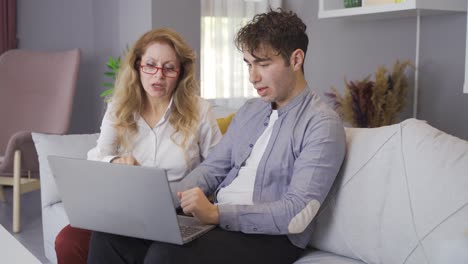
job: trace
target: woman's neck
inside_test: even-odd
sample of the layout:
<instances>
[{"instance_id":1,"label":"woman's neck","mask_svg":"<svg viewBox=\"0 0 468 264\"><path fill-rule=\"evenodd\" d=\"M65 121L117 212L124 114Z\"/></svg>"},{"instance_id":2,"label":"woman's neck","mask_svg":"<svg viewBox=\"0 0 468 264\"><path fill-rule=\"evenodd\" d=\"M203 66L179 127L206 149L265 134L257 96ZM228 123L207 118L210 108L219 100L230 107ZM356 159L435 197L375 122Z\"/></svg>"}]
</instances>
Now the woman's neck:
<instances>
[{"instance_id":1,"label":"woman's neck","mask_svg":"<svg viewBox=\"0 0 468 264\"><path fill-rule=\"evenodd\" d=\"M170 98L166 99L167 98L155 98L151 99L147 99L144 105L141 115L145 120L150 127L154 127L164 115L170 102Z\"/></svg>"},{"instance_id":2,"label":"woman's neck","mask_svg":"<svg viewBox=\"0 0 468 264\"><path fill-rule=\"evenodd\" d=\"M144 111L148 113L157 114L164 114L170 102L171 98L147 98L144 108Z\"/></svg>"}]
</instances>

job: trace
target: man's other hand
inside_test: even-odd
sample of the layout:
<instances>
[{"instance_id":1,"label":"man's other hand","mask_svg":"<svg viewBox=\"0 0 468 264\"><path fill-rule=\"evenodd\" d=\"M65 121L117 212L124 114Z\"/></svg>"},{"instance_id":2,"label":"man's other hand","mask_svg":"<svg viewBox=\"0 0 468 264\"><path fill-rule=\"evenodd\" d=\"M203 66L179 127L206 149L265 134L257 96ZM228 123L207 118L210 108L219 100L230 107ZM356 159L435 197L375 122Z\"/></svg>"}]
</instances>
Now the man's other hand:
<instances>
[{"instance_id":1,"label":"man's other hand","mask_svg":"<svg viewBox=\"0 0 468 264\"><path fill-rule=\"evenodd\" d=\"M198 219L205 224L219 224L219 216L218 207L210 202L206 196L200 188L196 187L182 192L178 192L177 194L181 202L181 206L185 214L190 214L194 216Z\"/></svg>"}]
</instances>

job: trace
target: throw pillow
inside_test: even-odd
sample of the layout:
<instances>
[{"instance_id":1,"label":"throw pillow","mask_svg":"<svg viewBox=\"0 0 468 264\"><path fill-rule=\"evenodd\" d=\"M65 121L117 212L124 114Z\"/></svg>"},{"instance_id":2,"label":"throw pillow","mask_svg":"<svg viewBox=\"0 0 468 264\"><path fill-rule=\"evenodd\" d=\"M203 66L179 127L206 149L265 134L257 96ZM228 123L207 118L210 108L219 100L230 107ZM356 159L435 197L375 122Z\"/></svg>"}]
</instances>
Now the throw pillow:
<instances>
[{"instance_id":1,"label":"throw pillow","mask_svg":"<svg viewBox=\"0 0 468 264\"><path fill-rule=\"evenodd\" d=\"M225 134L228 128L230 123L231 123L233 116L234 118L235 113L233 113L227 116L222 118L218 118L216 119L219 127L222 134Z\"/></svg>"}]
</instances>

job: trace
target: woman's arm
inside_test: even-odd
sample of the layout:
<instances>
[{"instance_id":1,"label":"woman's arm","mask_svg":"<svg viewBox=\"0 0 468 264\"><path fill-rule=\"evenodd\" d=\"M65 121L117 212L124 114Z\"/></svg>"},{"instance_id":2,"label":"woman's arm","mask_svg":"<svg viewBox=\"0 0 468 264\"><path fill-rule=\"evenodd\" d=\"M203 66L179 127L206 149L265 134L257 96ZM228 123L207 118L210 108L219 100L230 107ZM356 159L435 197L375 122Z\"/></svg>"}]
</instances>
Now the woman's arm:
<instances>
[{"instance_id":1,"label":"woman's arm","mask_svg":"<svg viewBox=\"0 0 468 264\"><path fill-rule=\"evenodd\" d=\"M106 111L105 115L104 115L100 129L100 135L97 141L97 145L92 149L88 152L87 156L88 160L93 160L106 162L110 162L118 157L117 154L117 148L115 144L115 141L117 137L117 132L113 125L113 121L112 114L113 109L112 104L109 104Z\"/></svg>"}]
</instances>

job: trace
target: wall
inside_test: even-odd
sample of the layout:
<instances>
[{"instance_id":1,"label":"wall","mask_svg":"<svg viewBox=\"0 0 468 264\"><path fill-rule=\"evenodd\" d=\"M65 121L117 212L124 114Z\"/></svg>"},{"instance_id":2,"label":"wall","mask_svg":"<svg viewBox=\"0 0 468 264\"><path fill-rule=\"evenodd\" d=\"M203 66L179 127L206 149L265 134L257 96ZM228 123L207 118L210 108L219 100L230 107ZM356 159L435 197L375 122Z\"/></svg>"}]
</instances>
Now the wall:
<instances>
[{"instance_id":1,"label":"wall","mask_svg":"<svg viewBox=\"0 0 468 264\"><path fill-rule=\"evenodd\" d=\"M428 120L430 124L442 130L450 133L461 138L468 139L468 94L463 93L464 76L465 68L466 14L444 16L424 17L421 22L421 49L420 90L419 119Z\"/></svg>"},{"instance_id":2,"label":"wall","mask_svg":"<svg viewBox=\"0 0 468 264\"><path fill-rule=\"evenodd\" d=\"M119 44L123 53L126 48L131 46L142 34L148 31L152 28L152 0L144 0L134 1L122 0L118 0L119 14L118 20L119 40Z\"/></svg>"},{"instance_id":3,"label":"wall","mask_svg":"<svg viewBox=\"0 0 468 264\"><path fill-rule=\"evenodd\" d=\"M200 34L201 26L201 5L199 0L189 0L191 1L181 0L161 1L153 0L152 13L152 24L153 28L168 27L173 29L179 32L196 53L198 58L200 52L201 38ZM199 79L200 60L198 59L196 64L197 74L197 78Z\"/></svg>"},{"instance_id":4,"label":"wall","mask_svg":"<svg viewBox=\"0 0 468 264\"><path fill-rule=\"evenodd\" d=\"M113 0L43 0L39 1L29 0L18 0L17 12L18 16L18 27L19 49L25 49L49 51L81 48L81 63L73 112L70 133L87 133L98 132L105 107L103 100L98 95L106 89L101 84L111 80L102 74L107 70L105 64L110 56L122 56L126 48L132 45L140 35L154 27L171 27L178 30L199 55L200 47L200 1L187 1L175 0L171 1L143 0L135 1L121 0L117 1Z\"/></svg>"},{"instance_id":5,"label":"wall","mask_svg":"<svg viewBox=\"0 0 468 264\"><path fill-rule=\"evenodd\" d=\"M200 1L186 1L178 0L168 1L146 0L136 2L104 0L64 0L60 1L48 0L35 1L31 0L18 0L18 27L19 47L24 49L47 50L61 50L79 47L82 51L82 60L71 128L71 133L84 133L98 131L103 111L102 99L97 96L104 90L100 83L107 81L103 74L108 56L117 56L121 55L125 45L131 43L143 32L152 27L171 27L178 30L199 55L200 45ZM357 20L339 19L317 20L318 1L302 0L284 0L284 7L298 13L308 26L310 43L305 65L306 76L310 85L323 93L333 86L343 91L343 78L350 80L360 79L374 72L379 65L391 66L397 58L415 60L416 30L416 18L407 18L376 20ZM466 30L466 14L423 17L421 21L420 72L420 102L418 110L418 118L427 120L430 124L442 130L468 140L468 94L462 94ZM400 117L405 118L412 116L412 98L411 93L408 98L408 107Z\"/></svg>"},{"instance_id":6,"label":"wall","mask_svg":"<svg viewBox=\"0 0 468 264\"><path fill-rule=\"evenodd\" d=\"M118 7L113 0L82 0L78 1L70 0L57 1L53 0L44 0L38 1L26 0L17 1L19 49L24 49L50 51L77 48L81 48L81 61L70 131L72 133L88 133L97 131L100 123L103 109L102 99L98 96L104 89L100 84L106 80L103 73L106 69L105 63L109 55L117 56L119 51L118 39L117 17L113 14L118 14Z\"/></svg>"},{"instance_id":7,"label":"wall","mask_svg":"<svg viewBox=\"0 0 468 264\"><path fill-rule=\"evenodd\" d=\"M386 65L389 69L396 59L415 61L416 47L416 18L405 18L374 20L329 19L321 20L317 19L318 7L318 1L298 0L287 0L284 7L295 12L307 23L310 42L305 67L305 73L310 85L322 93L328 91L332 85L342 92L344 88L343 79L354 80L361 79L374 72L379 65ZM466 14L449 15L422 17L421 22L419 89L419 97L418 118L426 120L438 129L468 140L468 94L463 94L464 62L466 30ZM412 116L412 90L408 98L407 108L401 116L401 120Z\"/></svg>"}]
</instances>

